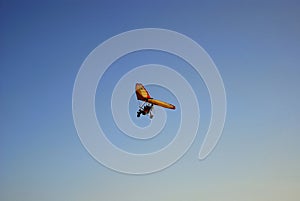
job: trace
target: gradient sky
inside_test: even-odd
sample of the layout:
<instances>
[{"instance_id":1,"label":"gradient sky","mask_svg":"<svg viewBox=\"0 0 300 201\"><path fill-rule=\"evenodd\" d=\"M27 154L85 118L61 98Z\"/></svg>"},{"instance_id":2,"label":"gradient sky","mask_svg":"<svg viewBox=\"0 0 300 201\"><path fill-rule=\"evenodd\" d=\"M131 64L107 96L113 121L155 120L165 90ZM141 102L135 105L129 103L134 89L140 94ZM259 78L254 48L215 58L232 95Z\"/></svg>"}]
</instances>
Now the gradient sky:
<instances>
[{"instance_id":1,"label":"gradient sky","mask_svg":"<svg viewBox=\"0 0 300 201\"><path fill-rule=\"evenodd\" d=\"M296 1L265 0L261 1L166 1L88 1L16 1L0 0L0 164L0 200L11 201L65 200L150 201L214 200L289 201L298 201L300 197L300 109L299 105L300 93L300 22L300 3ZM202 109L204 116L197 138L191 148L183 158L166 170L153 174L141 176L134 176L114 172L100 164L92 158L81 144L74 126L72 114L72 90L77 73L82 63L89 53L102 42L115 35L132 29L148 27L170 29L186 35L200 44L213 59L219 70L224 82L227 94L228 110L224 132L217 146L207 159L199 161L197 156L208 121L209 109ZM176 61L154 53L148 57L136 55L119 63L148 64L152 59L171 65L176 69ZM110 89L121 74L114 74L114 66L102 81L109 86L104 93L111 93ZM210 101L204 87L200 85L197 96L206 104ZM193 72L182 70L187 80L194 82ZM99 118L105 119L100 110L107 108L97 102ZM149 86L153 93L161 94L158 88Z\"/></svg>"}]
</instances>

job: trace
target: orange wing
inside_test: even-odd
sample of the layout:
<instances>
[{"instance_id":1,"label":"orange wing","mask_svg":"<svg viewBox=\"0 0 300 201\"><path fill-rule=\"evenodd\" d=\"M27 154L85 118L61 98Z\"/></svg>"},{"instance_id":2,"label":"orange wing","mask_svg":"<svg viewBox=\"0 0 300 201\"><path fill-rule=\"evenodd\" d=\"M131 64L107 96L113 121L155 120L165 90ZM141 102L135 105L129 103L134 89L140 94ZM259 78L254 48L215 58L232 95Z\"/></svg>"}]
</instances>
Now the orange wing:
<instances>
[{"instance_id":1,"label":"orange wing","mask_svg":"<svg viewBox=\"0 0 300 201\"><path fill-rule=\"evenodd\" d=\"M141 83L136 83L136 88L135 86L136 91L136 95L138 100L145 101L149 100L147 99L151 99L151 98L148 92L145 88Z\"/></svg>"},{"instance_id":2,"label":"orange wing","mask_svg":"<svg viewBox=\"0 0 300 201\"><path fill-rule=\"evenodd\" d=\"M177 108L173 105L169 103L162 101L151 98L151 97L148 92L145 88L141 83L137 83L136 86L136 93L137 99L143 101L151 103L155 105L157 105L166 108L170 109L174 109Z\"/></svg>"},{"instance_id":3,"label":"orange wing","mask_svg":"<svg viewBox=\"0 0 300 201\"><path fill-rule=\"evenodd\" d=\"M177 108L173 105L169 103L162 101L154 99L148 99L147 103L148 102L151 103L155 105L156 105L166 108L170 109L174 109Z\"/></svg>"}]
</instances>

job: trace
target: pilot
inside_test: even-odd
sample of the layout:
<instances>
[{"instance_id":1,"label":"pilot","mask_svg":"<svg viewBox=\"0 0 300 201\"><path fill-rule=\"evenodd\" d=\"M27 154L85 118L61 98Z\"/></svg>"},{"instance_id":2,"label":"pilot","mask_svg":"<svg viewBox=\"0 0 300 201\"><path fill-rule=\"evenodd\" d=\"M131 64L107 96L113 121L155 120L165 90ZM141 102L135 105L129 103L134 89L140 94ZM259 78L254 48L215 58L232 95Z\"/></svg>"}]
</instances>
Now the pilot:
<instances>
[{"instance_id":1,"label":"pilot","mask_svg":"<svg viewBox=\"0 0 300 201\"><path fill-rule=\"evenodd\" d=\"M141 114L145 115L149 113L149 112L153 106L152 102L151 104L148 104L143 107L144 108L139 109L139 111L137 113L137 117L140 117L140 113Z\"/></svg>"},{"instance_id":2,"label":"pilot","mask_svg":"<svg viewBox=\"0 0 300 201\"><path fill-rule=\"evenodd\" d=\"M144 115L149 113L149 112L151 109L153 105L154 104L148 104L150 105L145 105L143 109L143 111L146 113Z\"/></svg>"}]
</instances>

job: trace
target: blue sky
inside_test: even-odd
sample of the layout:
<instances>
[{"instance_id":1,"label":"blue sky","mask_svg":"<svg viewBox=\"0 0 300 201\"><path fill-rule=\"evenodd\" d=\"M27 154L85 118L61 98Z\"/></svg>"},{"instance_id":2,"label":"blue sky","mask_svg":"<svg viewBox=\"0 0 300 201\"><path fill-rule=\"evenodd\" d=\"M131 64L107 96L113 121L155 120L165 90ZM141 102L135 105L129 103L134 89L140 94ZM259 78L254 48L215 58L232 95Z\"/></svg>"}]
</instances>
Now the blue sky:
<instances>
[{"instance_id":1,"label":"blue sky","mask_svg":"<svg viewBox=\"0 0 300 201\"><path fill-rule=\"evenodd\" d=\"M298 55L300 51L300 4L296 1L266 1L166 1L162 3L158 1L115 1L111 2L97 1L0 1L0 127L0 200L22 200L26 201L45 200L164 200L278 200L299 201L300 171L299 124L300 72ZM132 29L149 27L170 29L186 35L201 45L213 59L219 70L225 85L228 103L226 123L220 142L208 158L202 161L196 159L208 121L209 109L204 109L199 133L191 148L183 158L166 170L151 175L135 176L117 173L101 165L91 157L81 144L74 126L72 114L72 90L77 73L82 63L89 53L102 42L115 35ZM136 60L139 54L119 62L134 64L146 64L153 59L171 65L176 69L176 60L169 59L163 60L164 56L144 53L142 60ZM205 88L200 84L197 95L204 103L204 108L209 102ZM119 77L111 70L103 80L112 86ZM188 81L194 82L193 72L182 70ZM152 94L162 94L154 87L150 87ZM101 104L97 103L98 111L101 111ZM105 93L111 93L109 86Z\"/></svg>"}]
</instances>

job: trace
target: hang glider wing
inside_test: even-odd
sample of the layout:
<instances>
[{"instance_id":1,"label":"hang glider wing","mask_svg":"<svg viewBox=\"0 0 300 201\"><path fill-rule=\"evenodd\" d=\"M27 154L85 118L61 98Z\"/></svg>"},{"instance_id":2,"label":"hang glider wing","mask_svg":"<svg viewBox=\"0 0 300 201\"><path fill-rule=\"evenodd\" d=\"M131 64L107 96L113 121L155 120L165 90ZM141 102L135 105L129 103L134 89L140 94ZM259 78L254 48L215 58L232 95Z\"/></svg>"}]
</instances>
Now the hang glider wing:
<instances>
[{"instance_id":1,"label":"hang glider wing","mask_svg":"<svg viewBox=\"0 0 300 201\"><path fill-rule=\"evenodd\" d=\"M136 93L137 99L143 101L166 108L171 109L175 109L175 106L169 103L160 100L152 99L148 92L145 88L141 83L137 83L136 86Z\"/></svg>"},{"instance_id":2,"label":"hang glider wing","mask_svg":"<svg viewBox=\"0 0 300 201\"><path fill-rule=\"evenodd\" d=\"M138 83L136 85L136 93L137 99L143 101L147 101L148 99L152 99L151 98L148 92L142 84Z\"/></svg>"},{"instance_id":3,"label":"hang glider wing","mask_svg":"<svg viewBox=\"0 0 300 201\"><path fill-rule=\"evenodd\" d=\"M148 101L146 102L152 103L152 104L160 106L166 108L171 109L175 109L175 106L169 103L162 101L154 99L148 99Z\"/></svg>"}]
</instances>

